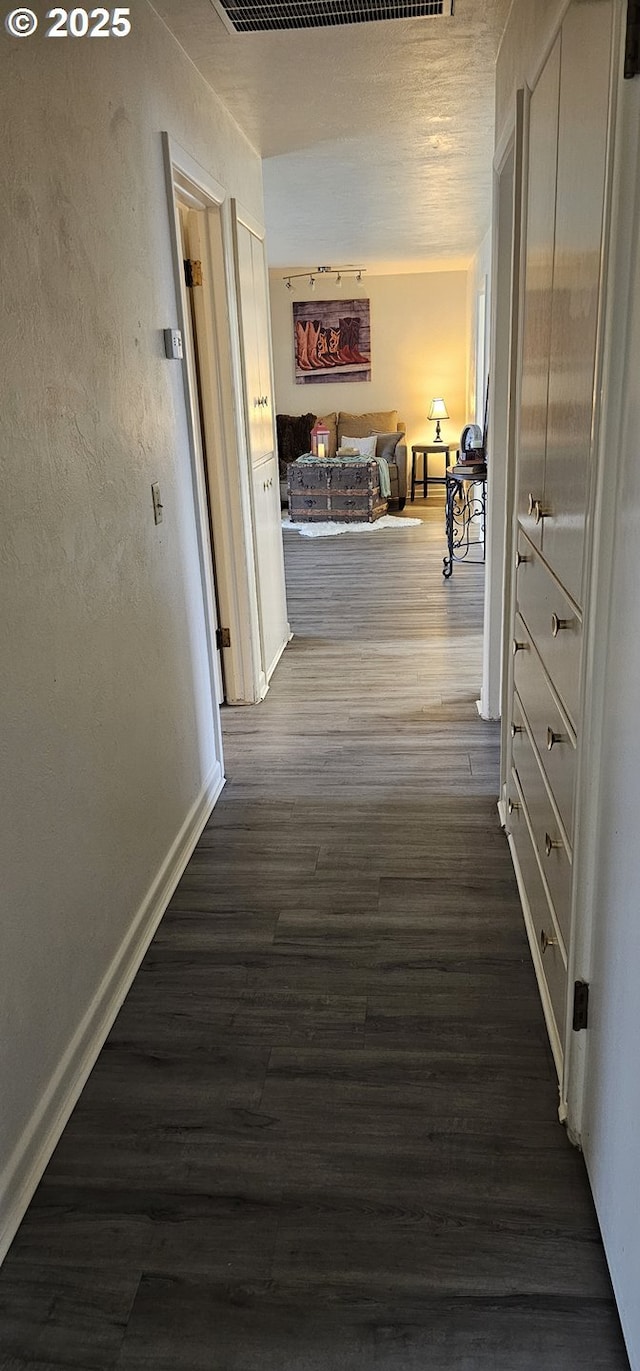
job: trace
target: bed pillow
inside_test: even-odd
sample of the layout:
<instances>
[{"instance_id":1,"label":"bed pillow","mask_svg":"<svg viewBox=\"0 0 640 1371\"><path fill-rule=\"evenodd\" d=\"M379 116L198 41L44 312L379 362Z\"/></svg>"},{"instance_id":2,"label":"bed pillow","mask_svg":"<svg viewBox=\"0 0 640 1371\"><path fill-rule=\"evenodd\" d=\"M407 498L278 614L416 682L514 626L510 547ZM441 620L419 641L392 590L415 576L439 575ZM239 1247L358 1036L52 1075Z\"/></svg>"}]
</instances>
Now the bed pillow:
<instances>
[{"instance_id":1,"label":"bed pillow","mask_svg":"<svg viewBox=\"0 0 640 1371\"><path fill-rule=\"evenodd\" d=\"M377 435L372 435L351 437L344 435L340 446L354 449L361 457L372 458L376 456L376 451Z\"/></svg>"}]
</instances>

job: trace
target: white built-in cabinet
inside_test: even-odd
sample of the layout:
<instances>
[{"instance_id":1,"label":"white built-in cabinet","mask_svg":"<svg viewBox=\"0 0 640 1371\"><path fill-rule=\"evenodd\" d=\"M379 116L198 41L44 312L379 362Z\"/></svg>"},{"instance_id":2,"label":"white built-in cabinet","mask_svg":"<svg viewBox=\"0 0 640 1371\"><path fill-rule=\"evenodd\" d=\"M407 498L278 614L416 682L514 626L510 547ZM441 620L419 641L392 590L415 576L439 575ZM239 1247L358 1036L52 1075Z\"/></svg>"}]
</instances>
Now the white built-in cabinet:
<instances>
[{"instance_id":1,"label":"white built-in cabinet","mask_svg":"<svg viewBox=\"0 0 640 1371\"><path fill-rule=\"evenodd\" d=\"M556 1065L562 1077L564 1046L572 1020L574 989L568 974L579 911L573 905L577 762L582 716L581 676L589 517L595 493L594 415L609 112L614 0L574 0L529 100L528 181L524 219L526 233L520 399L515 504L516 571L513 582L512 629L513 677L508 735L507 827L531 948Z\"/></svg>"},{"instance_id":2,"label":"white built-in cabinet","mask_svg":"<svg viewBox=\"0 0 640 1371\"><path fill-rule=\"evenodd\" d=\"M236 206L234 224L246 427L250 464L250 482L263 679L268 681L290 636L287 613L278 471L274 422L267 274L263 239L258 231L244 221Z\"/></svg>"}]
</instances>

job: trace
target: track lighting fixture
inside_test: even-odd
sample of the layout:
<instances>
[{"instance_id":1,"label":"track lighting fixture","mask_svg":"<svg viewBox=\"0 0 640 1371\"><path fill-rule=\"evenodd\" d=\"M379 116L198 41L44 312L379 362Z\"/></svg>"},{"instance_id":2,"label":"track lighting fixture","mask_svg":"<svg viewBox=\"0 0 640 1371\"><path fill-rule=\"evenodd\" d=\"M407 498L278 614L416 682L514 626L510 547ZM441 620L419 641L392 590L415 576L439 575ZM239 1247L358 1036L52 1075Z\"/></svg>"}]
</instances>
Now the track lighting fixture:
<instances>
[{"instance_id":1,"label":"track lighting fixture","mask_svg":"<svg viewBox=\"0 0 640 1371\"><path fill-rule=\"evenodd\" d=\"M314 290L317 276L335 275L335 282L337 286L342 285L342 276L354 276L360 284L366 268L351 265L347 266L334 267L327 265L322 265L313 270L289 274L282 278L288 290L294 289L292 283L300 279L306 279L310 288Z\"/></svg>"}]
</instances>

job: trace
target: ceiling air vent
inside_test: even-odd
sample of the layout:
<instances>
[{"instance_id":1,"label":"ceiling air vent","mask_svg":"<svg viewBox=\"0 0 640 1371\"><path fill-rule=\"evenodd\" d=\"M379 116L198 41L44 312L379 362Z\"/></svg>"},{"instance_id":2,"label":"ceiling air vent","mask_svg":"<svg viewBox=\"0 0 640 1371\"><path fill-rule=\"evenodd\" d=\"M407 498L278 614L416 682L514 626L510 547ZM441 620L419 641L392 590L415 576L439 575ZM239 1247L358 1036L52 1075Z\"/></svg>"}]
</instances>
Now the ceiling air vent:
<instances>
[{"instance_id":1,"label":"ceiling air vent","mask_svg":"<svg viewBox=\"0 0 640 1371\"><path fill-rule=\"evenodd\" d=\"M451 17L454 11L454 0L407 0L403 3L381 0L285 0L281 3L270 0L210 0L231 32L253 32L331 27L357 23L368 23L380 20L407 19L427 17Z\"/></svg>"}]
</instances>

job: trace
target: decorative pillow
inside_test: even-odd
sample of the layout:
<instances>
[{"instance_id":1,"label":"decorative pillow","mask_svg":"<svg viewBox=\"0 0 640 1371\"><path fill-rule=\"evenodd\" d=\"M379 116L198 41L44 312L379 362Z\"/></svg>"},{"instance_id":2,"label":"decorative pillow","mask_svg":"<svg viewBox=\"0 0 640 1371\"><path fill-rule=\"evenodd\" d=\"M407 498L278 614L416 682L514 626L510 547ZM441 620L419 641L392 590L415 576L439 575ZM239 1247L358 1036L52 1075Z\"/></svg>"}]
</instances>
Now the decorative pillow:
<instances>
[{"instance_id":1,"label":"decorative pillow","mask_svg":"<svg viewBox=\"0 0 640 1371\"><path fill-rule=\"evenodd\" d=\"M375 434L367 436L359 436L351 437L344 435L340 446L353 448L361 457L372 458L376 455L376 448L377 436Z\"/></svg>"},{"instance_id":2,"label":"decorative pillow","mask_svg":"<svg viewBox=\"0 0 640 1371\"><path fill-rule=\"evenodd\" d=\"M338 444L337 439L337 414L334 412L320 417L320 421L329 429L329 446L328 457L335 457Z\"/></svg>"},{"instance_id":3,"label":"decorative pillow","mask_svg":"<svg viewBox=\"0 0 640 1371\"><path fill-rule=\"evenodd\" d=\"M357 436L365 436L378 433L386 433L396 430L398 422L398 411L394 410L385 412L370 412L358 415L353 415L346 412L340 412L338 416L338 442L343 443L345 433Z\"/></svg>"},{"instance_id":4,"label":"decorative pillow","mask_svg":"<svg viewBox=\"0 0 640 1371\"><path fill-rule=\"evenodd\" d=\"M398 431L391 433L378 433L376 436L377 440L376 445L376 456L385 459L389 462L394 461L396 448L403 437L403 433Z\"/></svg>"}]
</instances>

